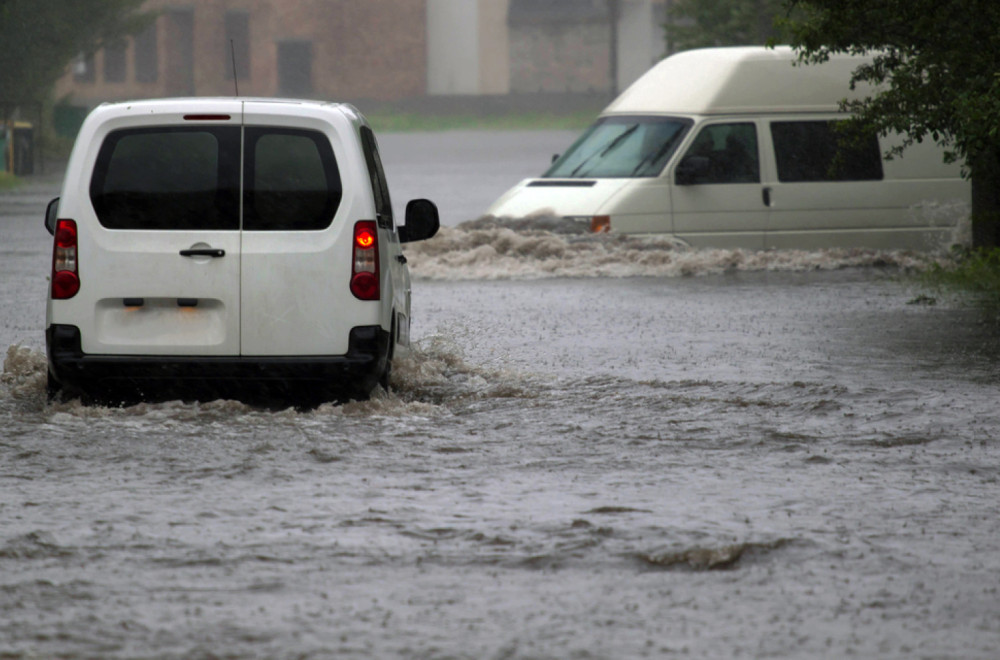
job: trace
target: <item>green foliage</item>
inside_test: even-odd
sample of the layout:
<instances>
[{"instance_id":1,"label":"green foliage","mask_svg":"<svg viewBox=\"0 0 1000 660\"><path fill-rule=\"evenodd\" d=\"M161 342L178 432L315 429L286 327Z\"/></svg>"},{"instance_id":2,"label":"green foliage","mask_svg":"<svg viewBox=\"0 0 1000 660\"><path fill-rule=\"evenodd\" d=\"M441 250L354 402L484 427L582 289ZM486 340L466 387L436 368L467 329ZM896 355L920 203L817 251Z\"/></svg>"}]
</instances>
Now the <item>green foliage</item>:
<instances>
[{"instance_id":1,"label":"green foliage","mask_svg":"<svg viewBox=\"0 0 1000 660\"><path fill-rule=\"evenodd\" d=\"M1000 3L989 0L790 0L790 5L807 9L801 21L786 21L807 62L823 62L832 52L874 53L874 61L856 70L853 82L865 81L880 86L879 94L846 106L883 132L907 133L911 142L929 138L949 146L951 158L974 160L984 149L996 143L1000 124Z\"/></svg>"},{"instance_id":2,"label":"green foliage","mask_svg":"<svg viewBox=\"0 0 1000 660\"><path fill-rule=\"evenodd\" d=\"M781 40L786 36L782 28L776 25L775 18L785 15L785 0L675 0L668 8L668 21L664 26L667 42L672 51L703 47L738 45L763 45L772 40Z\"/></svg>"},{"instance_id":3,"label":"green foliage","mask_svg":"<svg viewBox=\"0 0 1000 660\"><path fill-rule=\"evenodd\" d=\"M871 63L859 67L852 76L852 84L863 82L875 85L876 92L863 99L843 104L853 114L856 127L883 135L898 133L906 137L893 153L902 152L908 145L930 139L946 147L948 160L962 162L973 183L973 216L981 221L974 228L974 240L978 246L996 246L1000 237L1000 185L993 174L1000 165L1000 3L992 0L787 0L789 9L798 13L782 22L792 35L791 43L800 49L800 58L809 64L825 61L834 52L872 55Z\"/></svg>"},{"instance_id":4,"label":"green foliage","mask_svg":"<svg viewBox=\"0 0 1000 660\"><path fill-rule=\"evenodd\" d=\"M0 105L6 106L8 112L12 106L41 102L72 59L82 53L93 53L105 43L139 31L155 16L138 12L143 0L0 0Z\"/></svg>"},{"instance_id":5,"label":"green foliage","mask_svg":"<svg viewBox=\"0 0 1000 660\"><path fill-rule=\"evenodd\" d=\"M962 250L955 252L949 262L933 264L922 276L923 283L927 286L940 289L948 289L969 294L979 300L1000 306L1000 248Z\"/></svg>"},{"instance_id":6,"label":"green foliage","mask_svg":"<svg viewBox=\"0 0 1000 660\"><path fill-rule=\"evenodd\" d=\"M20 179L9 172L4 171L0 171L0 191L9 190L16 188L21 184L21 179Z\"/></svg>"}]
</instances>

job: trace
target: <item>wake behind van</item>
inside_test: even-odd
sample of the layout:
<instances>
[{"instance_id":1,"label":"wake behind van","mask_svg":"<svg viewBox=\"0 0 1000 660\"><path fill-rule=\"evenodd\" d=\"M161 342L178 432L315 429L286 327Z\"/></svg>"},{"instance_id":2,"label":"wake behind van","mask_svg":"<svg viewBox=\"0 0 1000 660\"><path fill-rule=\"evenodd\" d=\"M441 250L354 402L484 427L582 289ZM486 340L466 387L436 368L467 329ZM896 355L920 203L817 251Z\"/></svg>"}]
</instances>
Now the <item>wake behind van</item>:
<instances>
[{"instance_id":1,"label":"wake behind van","mask_svg":"<svg viewBox=\"0 0 1000 660\"><path fill-rule=\"evenodd\" d=\"M541 177L522 181L498 199L486 212L497 217L559 216L588 222L592 230L640 234L669 234L692 246L751 249L852 247L934 249L954 243L958 223L968 216L971 192L957 165L944 164L941 147L926 142L908 147L902 156L887 160L882 156L894 143L878 139L842 150L836 124L844 119L839 102L865 93L848 89L851 72L864 60L850 56L835 56L822 65L799 65L791 48L735 47L687 51L666 58L629 87L603 111L597 120Z\"/></svg>"},{"instance_id":2,"label":"wake behind van","mask_svg":"<svg viewBox=\"0 0 1000 660\"><path fill-rule=\"evenodd\" d=\"M61 197L51 202L45 226L55 236L46 326L50 394L116 402L155 398L260 398L293 403L364 397L380 382L387 387L394 350L409 343L410 281L400 243L431 237L439 227L436 206L424 199L409 203L404 226L396 226L375 137L362 115L350 105L274 99L195 98L150 100L98 106L84 122L67 165Z\"/></svg>"}]
</instances>

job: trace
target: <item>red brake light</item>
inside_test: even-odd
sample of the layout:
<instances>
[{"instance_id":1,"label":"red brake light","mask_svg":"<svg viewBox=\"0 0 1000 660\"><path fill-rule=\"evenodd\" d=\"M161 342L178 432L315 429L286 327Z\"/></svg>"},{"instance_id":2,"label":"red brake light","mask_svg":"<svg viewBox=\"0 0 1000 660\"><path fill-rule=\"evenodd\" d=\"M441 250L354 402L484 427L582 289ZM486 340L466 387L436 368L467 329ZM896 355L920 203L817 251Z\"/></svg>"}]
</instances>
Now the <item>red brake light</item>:
<instances>
[{"instance_id":1,"label":"red brake light","mask_svg":"<svg viewBox=\"0 0 1000 660\"><path fill-rule=\"evenodd\" d=\"M374 234L366 230L362 230L355 233L355 240L358 247L362 249L367 249L372 247L376 239Z\"/></svg>"},{"instance_id":2,"label":"red brake light","mask_svg":"<svg viewBox=\"0 0 1000 660\"><path fill-rule=\"evenodd\" d=\"M377 229L375 221L358 221L354 228L354 233L352 267L352 275L350 283L350 290L355 297L362 300L378 300L380 296L379 267Z\"/></svg>"},{"instance_id":3,"label":"red brake light","mask_svg":"<svg viewBox=\"0 0 1000 660\"><path fill-rule=\"evenodd\" d=\"M67 219L58 219L54 236L54 245L51 284L52 299L66 299L71 298L79 291L80 285L78 270L78 241L77 226L75 221Z\"/></svg>"}]
</instances>

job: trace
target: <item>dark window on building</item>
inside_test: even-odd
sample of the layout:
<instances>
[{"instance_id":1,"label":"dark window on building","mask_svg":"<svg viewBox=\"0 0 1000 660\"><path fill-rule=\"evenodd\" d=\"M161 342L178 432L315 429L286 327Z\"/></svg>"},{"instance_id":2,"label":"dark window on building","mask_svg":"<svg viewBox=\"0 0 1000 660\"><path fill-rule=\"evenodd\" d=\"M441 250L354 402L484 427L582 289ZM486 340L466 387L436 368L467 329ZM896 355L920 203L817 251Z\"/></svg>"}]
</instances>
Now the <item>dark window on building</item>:
<instances>
[{"instance_id":1,"label":"dark window on building","mask_svg":"<svg viewBox=\"0 0 1000 660\"><path fill-rule=\"evenodd\" d=\"M113 83L118 82L124 82L126 78L127 52L127 43L123 40L119 40L115 42L107 45L104 49L104 81Z\"/></svg>"},{"instance_id":2,"label":"dark window on building","mask_svg":"<svg viewBox=\"0 0 1000 660\"><path fill-rule=\"evenodd\" d=\"M82 54L75 59L72 64L73 77L76 82L90 83L95 82L96 78L95 71L96 67L94 53L89 54Z\"/></svg>"},{"instance_id":3,"label":"dark window on building","mask_svg":"<svg viewBox=\"0 0 1000 660\"><path fill-rule=\"evenodd\" d=\"M247 127L245 140L246 166L244 182L243 228L248 231L287 230L293 231L320 230L329 226L341 201L342 186L336 161L328 139L321 133L312 131L258 127Z\"/></svg>"},{"instance_id":4,"label":"dark window on building","mask_svg":"<svg viewBox=\"0 0 1000 660\"><path fill-rule=\"evenodd\" d=\"M101 146L90 187L90 196L101 225L113 229L146 230L237 230L239 226L238 189L239 185L240 129L236 127L196 128L155 128L114 130Z\"/></svg>"},{"instance_id":5,"label":"dark window on building","mask_svg":"<svg viewBox=\"0 0 1000 660\"><path fill-rule=\"evenodd\" d=\"M237 81L249 80L250 74L249 13L240 11L228 11L225 15L225 42L224 46L225 70L225 79L230 80L234 79L233 62L235 58Z\"/></svg>"},{"instance_id":6,"label":"dark window on building","mask_svg":"<svg viewBox=\"0 0 1000 660\"><path fill-rule=\"evenodd\" d=\"M156 82L158 78L158 51L156 23L154 22L134 38L134 50L135 80L142 83Z\"/></svg>"},{"instance_id":7,"label":"dark window on building","mask_svg":"<svg viewBox=\"0 0 1000 660\"><path fill-rule=\"evenodd\" d=\"M365 125L361 130L362 143L375 202L377 219L378 223L384 227L394 229L393 215L389 191L373 131Z\"/></svg>"},{"instance_id":8,"label":"dark window on building","mask_svg":"<svg viewBox=\"0 0 1000 660\"><path fill-rule=\"evenodd\" d=\"M836 130L836 121L800 121L796 122L771 122L771 130L777 164L779 182L854 181L883 179L882 160L877 138L872 136L860 144L842 142L842 134Z\"/></svg>"},{"instance_id":9,"label":"dark window on building","mask_svg":"<svg viewBox=\"0 0 1000 660\"><path fill-rule=\"evenodd\" d=\"M286 41L278 43L277 56L277 64L279 93L284 96L308 96L313 92L312 77L312 43L303 41Z\"/></svg>"},{"instance_id":10,"label":"dark window on building","mask_svg":"<svg viewBox=\"0 0 1000 660\"><path fill-rule=\"evenodd\" d=\"M684 160L694 157L704 159L707 165L707 170L699 175L692 183L709 184L756 183L760 181L759 157L756 128L753 123L734 123L730 124L712 124L704 127L692 143L685 155Z\"/></svg>"}]
</instances>

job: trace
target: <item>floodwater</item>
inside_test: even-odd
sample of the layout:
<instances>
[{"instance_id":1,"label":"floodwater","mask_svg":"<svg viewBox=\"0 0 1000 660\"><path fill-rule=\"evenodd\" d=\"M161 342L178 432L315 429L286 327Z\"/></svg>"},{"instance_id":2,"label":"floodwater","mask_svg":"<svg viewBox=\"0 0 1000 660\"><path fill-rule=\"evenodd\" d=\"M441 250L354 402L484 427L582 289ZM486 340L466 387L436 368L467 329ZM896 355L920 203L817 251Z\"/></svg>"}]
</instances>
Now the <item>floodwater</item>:
<instances>
[{"instance_id":1,"label":"floodwater","mask_svg":"<svg viewBox=\"0 0 1000 660\"><path fill-rule=\"evenodd\" d=\"M55 187L44 180L0 200L0 346L6 349L0 399L0 658L875 658L995 658L1000 644L1000 337L992 315L916 289L904 276L923 261L908 253L686 251L663 242L587 236L555 223L544 229L484 222L461 225L508 185L545 167L509 159L508 181L467 173L492 167L489 154L467 149L463 167L452 160L471 139L487 145L497 135L469 133L382 137L391 185L401 162L429 162L397 188L396 204L411 196L438 196L447 225L436 240L411 248L415 346L394 369L392 390L364 403L326 405L309 412L259 410L235 402L169 403L115 409L46 403L44 394L43 303L50 248L40 217ZM545 153L566 135L506 134L500 141ZM470 177L461 187L445 189L448 170Z\"/></svg>"}]
</instances>

